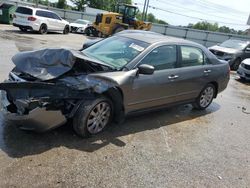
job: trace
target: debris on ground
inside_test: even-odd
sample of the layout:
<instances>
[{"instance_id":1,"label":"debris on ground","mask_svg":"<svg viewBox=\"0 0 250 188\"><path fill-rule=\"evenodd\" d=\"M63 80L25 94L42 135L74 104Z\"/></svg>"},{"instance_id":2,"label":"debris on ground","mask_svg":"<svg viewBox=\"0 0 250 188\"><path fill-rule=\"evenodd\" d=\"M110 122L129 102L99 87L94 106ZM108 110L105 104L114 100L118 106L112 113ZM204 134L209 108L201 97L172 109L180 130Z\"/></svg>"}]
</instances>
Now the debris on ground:
<instances>
[{"instance_id":1,"label":"debris on ground","mask_svg":"<svg viewBox=\"0 0 250 188\"><path fill-rule=\"evenodd\" d=\"M246 111L248 110L244 107L242 107L242 112L246 114L250 114L250 111Z\"/></svg>"}]
</instances>

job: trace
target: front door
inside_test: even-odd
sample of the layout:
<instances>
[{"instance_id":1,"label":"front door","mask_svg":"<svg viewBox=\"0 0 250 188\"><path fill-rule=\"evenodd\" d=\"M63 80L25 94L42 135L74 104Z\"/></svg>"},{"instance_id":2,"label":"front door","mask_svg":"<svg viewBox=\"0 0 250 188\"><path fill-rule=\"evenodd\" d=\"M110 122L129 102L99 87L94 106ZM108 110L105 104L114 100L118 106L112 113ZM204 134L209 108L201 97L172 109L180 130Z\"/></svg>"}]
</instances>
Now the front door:
<instances>
[{"instance_id":1,"label":"front door","mask_svg":"<svg viewBox=\"0 0 250 188\"><path fill-rule=\"evenodd\" d=\"M128 112L153 107L170 103L175 102L175 97L176 93L175 86L175 80L178 79L177 71L176 67L177 61L177 49L175 45L165 45L156 48L149 53L146 57L142 59L138 66L142 64L146 64L154 66L155 72L151 75L143 75L139 74L136 78L135 76L133 83L131 87L131 91L129 97L125 101L126 107L127 105Z\"/></svg>"}]
</instances>

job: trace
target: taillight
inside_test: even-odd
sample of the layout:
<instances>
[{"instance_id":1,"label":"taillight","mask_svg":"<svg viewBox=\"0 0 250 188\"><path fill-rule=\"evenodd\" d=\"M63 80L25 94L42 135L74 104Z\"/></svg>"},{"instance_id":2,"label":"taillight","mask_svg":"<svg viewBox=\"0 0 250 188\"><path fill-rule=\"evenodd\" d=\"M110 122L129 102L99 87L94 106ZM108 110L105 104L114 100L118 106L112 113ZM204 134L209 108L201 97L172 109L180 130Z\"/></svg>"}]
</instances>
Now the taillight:
<instances>
[{"instance_id":1,"label":"taillight","mask_svg":"<svg viewBox=\"0 0 250 188\"><path fill-rule=\"evenodd\" d=\"M36 19L37 18L30 16L32 17L28 17L28 20L31 21L35 21Z\"/></svg>"},{"instance_id":2,"label":"taillight","mask_svg":"<svg viewBox=\"0 0 250 188\"><path fill-rule=\"evenodd\" d=\"M16 16L17 15L13 14L13 18L16 18Z\"/></svg>"}]
</instances>

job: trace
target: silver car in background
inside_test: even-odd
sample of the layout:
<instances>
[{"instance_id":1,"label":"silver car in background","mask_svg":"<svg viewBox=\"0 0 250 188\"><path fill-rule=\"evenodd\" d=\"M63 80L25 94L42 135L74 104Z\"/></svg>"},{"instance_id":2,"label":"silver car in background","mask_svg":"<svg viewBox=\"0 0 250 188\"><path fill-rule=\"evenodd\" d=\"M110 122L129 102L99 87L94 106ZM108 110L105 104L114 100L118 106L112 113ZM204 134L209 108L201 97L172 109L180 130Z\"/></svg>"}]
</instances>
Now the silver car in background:
<instances>
[{"instance_id":1,"label":"silver car in background","mask_svg":"<svg viewBox=\"0 0 250 188\"><path fill-rule=\"evenodd\" d=\"M244 59L249 58L250 58L250 41L247 41L235 39L229 39L220 44L214 45L216 46L209 47L209 49L212 53L216 55L218 59L224 60L228 62L231 68L231 69L236 71L239 67L240 64Z\"/></svg>"},{"instance_id":2,"label":"silver car in background","mask_svg":"<svg viewBox=\"0 0 250 188\"><path fill-rule=\"evenodd\" d=\"M243 60L240 65L238 71L237 69L237 73L240 77L240 78L244 80L245 79L250 81L250 58Z\"/></svg>"},{"instance_id":3,"label":"silver car in background","mask_svg":"<svg viewBox=\"0 0 250 188\"><path fill-rule=\"evenodd\" d=\"M0 84L2 109L6 118L16 122L21 128L30 130L43 131L56 127L69 119L73 119L73 127L77 134L84 137L99 133L112 121L119 122L127 115L139 112L151 110L166 106L191 103L196 109L203 110L207 108L215 97L226 88L229 80L230 69L228 63L217 59L208 49L196 43L181 39L165 36L151 32L141 32L126 32L105 39L93 44L81 51L62 49L47 49L29 52L23 52L16 55L11 59L16 66L9 75L9 79L5 82Z\"/></svg>"},{"instance_id":4,"label":"silver car in background","mask_svg":"<svg viewBox=\"0 0 250 188\"><path fill-rule=\"evenodd\" d=\"M76 33L85 33L85 29L91 24L90 21L81 19L78 19L73 22L69 24L70 28L70 31Z\"/></svg>"}]
</instances>

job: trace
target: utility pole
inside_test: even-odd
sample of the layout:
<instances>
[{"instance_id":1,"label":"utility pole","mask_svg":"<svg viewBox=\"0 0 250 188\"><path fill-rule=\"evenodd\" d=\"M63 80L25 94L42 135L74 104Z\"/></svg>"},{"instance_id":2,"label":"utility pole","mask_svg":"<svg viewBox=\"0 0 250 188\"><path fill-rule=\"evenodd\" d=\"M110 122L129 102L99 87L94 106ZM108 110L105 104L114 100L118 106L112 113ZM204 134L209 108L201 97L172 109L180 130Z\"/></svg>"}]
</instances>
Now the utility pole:
<instances>
[{"instance_id":1,"label":"utility pole","mask_svg":"<svg viewBox=\"0 0 250 188\"><path fill-rule=\"evenodd\" d=\"M38 7L38 0L35 0L35 5L37 9Z\"/></svg>"},{"instance_id":2,"label":"utility pole","mask_svg":"<svg viewBox=\"0 0 250 188\"><path fill-rule=\"evenodd\" d=\"M147 21L147 15L149 4L149 0L147 0L146 8L145 13L145 20L143 21Z\"/></svg>"},{"instance_id":3,"label":"utility pole","mask_svg":"<svg viewBox=\"0 0 250 188\"><path fill-rule=\"evenodd\" d=\"M145 16L145 12L147 0L145 0L144 3L144 5L142 15L142 20L144 21Z\"/></svg>"}]
</instances>

